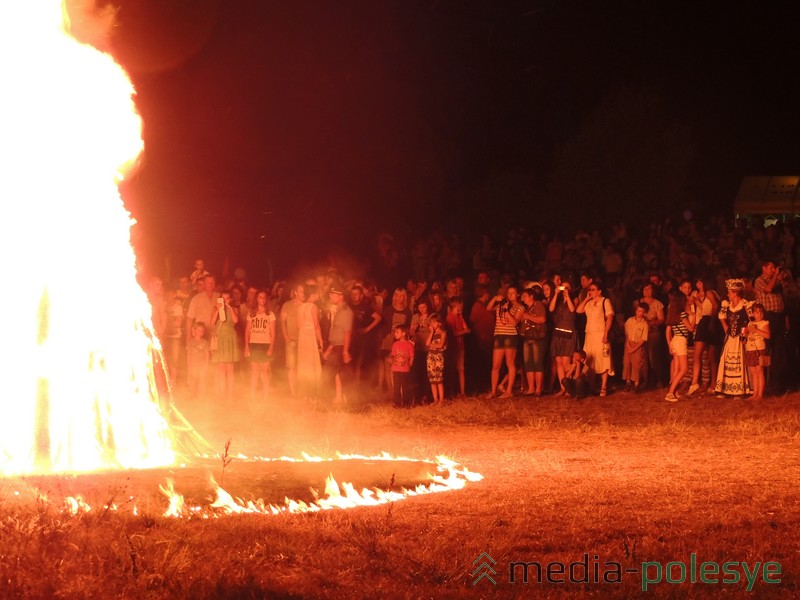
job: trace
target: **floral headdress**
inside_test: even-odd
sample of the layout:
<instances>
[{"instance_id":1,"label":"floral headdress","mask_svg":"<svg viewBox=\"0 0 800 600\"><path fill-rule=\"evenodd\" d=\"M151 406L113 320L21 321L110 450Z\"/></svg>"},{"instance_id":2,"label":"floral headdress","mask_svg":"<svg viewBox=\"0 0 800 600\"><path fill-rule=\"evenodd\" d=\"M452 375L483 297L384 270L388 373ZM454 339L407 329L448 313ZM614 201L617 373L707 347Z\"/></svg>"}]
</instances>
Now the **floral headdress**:
<instances>
[{"instance_id":1,"label":"floral headdress","mask_svg":"<svg viewBox=\"0 0 800 600\"><path fill-rule=\"evenodd\" d=\"M725 283L728 290L742 291L744 288L744 281L741 279L728 279Z\"/></svg>"}]
</instances>

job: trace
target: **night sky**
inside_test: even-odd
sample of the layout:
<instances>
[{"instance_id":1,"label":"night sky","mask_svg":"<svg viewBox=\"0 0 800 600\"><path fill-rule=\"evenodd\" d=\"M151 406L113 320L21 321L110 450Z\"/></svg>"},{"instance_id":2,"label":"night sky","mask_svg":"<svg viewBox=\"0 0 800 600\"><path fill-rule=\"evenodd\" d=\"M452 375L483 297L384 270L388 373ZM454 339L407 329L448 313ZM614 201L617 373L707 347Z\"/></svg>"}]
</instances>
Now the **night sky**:
<instances>
[{"instance_id":1,"label":"night sky","mask_svg":"<svg viewBox=\"0 0 800 600\"><path fill-rule=\"evenodd\" d=\"M729 214L742 175L798 173L798 19L792 3L763 3L627 1L423 1L121 0L111 49L135 81L147 150L140 170L124 189L126 203L140 223L136 242L142 251L186 264L196 254L244 263L269 257L281 265L296 258L321 256L335 243L363 250L381 229L408 235L455 223L464 231L504 230L515 223L544 227L563 222L563 208L582 216L600 202L603 213L617 215L644 205L666 214L686 207Z\"/></svg>"}]
</instances>

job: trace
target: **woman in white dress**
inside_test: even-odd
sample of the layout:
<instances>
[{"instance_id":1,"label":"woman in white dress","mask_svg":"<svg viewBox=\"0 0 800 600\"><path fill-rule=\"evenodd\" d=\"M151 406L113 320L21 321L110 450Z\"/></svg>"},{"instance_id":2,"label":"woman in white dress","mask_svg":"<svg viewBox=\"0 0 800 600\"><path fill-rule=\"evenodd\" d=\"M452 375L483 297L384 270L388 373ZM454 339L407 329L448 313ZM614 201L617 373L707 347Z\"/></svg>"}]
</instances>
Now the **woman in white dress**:
<instances>
[{"instance_id":1,"label":"woman in white dress","mask_svg":"<svg viewBox=\"0 0 800 600\"><path fill-rule=\"evenodd\" d=\"M323 342L319 319L319 310L316 303L319 298L318 288L313 285L305 285L305 301L298 306L297 311L298 330L297 353L297 382L299 392L305 397L310 399L315 397L321 374L321 362L320 355L323 346Z\"/></svg>"},{"instance_id":2,"label":"woman in white dress","mask_svg":"<svg viewBox=\"0 0 800 600\"><path fill-rule=\"evenodd\" d=\"M600 396L607 396L607 382L609 374L613 374L613 369L610 345L608 339L608 335L614 316L614 309L610 300L604 297L598 284L594 281L588 288L586 297L576 308L576 313L586 313L586 321L584 349L586 356L586 364L594 375L600 375L601 379Z\"/></svg>"}]
</instances>

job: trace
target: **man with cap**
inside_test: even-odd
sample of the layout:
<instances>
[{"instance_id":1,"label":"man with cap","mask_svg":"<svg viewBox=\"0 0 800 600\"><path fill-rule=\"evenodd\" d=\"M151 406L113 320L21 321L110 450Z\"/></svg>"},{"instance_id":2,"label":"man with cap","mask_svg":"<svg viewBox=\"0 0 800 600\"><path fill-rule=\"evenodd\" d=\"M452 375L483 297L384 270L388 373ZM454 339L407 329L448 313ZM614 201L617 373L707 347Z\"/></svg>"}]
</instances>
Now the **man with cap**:
<instances>
[{"instance_id":1,"label":"man with cap","mask_svg":"<svg viewBox=\"0 0 800 600\"><path fill-rule=\"evenodd\" d=\"M322 389L335 389L334 404L340 406L344 404L350 381L351 348L353 324L353 312L344 300L343 289L340 283L333 283L329 289L330 311L330 329L328 335L328 342L323 354L325 362L323 369L323 380L327 385Z\"/></svg>"}]
</instances>

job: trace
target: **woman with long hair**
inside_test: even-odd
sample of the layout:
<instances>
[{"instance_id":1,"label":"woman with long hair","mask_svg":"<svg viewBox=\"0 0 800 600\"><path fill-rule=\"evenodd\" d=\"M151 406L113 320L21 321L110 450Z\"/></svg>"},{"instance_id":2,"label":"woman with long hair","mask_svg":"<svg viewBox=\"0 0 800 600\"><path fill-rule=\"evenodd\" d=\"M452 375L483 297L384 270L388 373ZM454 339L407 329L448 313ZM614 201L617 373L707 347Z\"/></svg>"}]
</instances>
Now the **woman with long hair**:
<instances>
[{"instance_id":1,"label":"woman with long hair","mask_svg":"<svg viewBox=\"0 0 800 600\"><path fill-rule=\"evenodd\" d=\"M519 338L517 330L517 325L525 311L518 299L518 288L512 284L507 290L507 299L500 294L492 298L487 305L487 310L495 310L494 347L492 357L491 388L487 396L492 399L496 396L500 379L500 371L504 361L508 371L508 382L506 390L501 397L512 397L517 370L515 363Z\"/></svg>"},{"instance_id":2,"label":"woman with long hair","mask_svg":"<svg viewBox=\"0 0 800 600\"><path fill-rule=\"evenodd\" d=\"M239 346L235 326L238 322L239 318L238 310L233 310L231 306L231 292L226 290L222 292L220 297L212 309L211 320L211 326L217 341L212 344L213 352L211 362L218 365L220 394L228 402L232 402L235 382L234 366L239 360Z\"/></svg>"},{"instance_id":3,"label":"woman with long hair","mask_svg":"<svg viewBox=\"0 0 800 600\"><path fill-rule=\"evenodd\" d=\"M298 390L308 401L316 398L322 369L320 356L323 346L323 341L319 318L319 309L316 303L319 299L319 293L317 285L304 285L303 302L298 305L297 310L298 335L297 346L297 382Z\"/></svg>"},{"instance_id":4,"label":"woman with long hair","mask_svg":"<svg viewBox=\"0 0 800 600\"><path fill-rule=\"evenodd\" d=\"M713 393L713 387L716 382L720 349L724 334L721 323L718 317L721 302L719 296L710 281L699 277L695 281L696 290L691 294L691 300L694 304L697 321L694 342L694 352L692 382L687 395L691 395L700 389L703 357L705 351L709 369L709 378L707 382L708 393Z\"/></svg>"},{"instance_id":5,"label":"woman with long hair","mask_svg":"<svg viewBox=\"0 0 800 600\"><path fill-rule=\"evenodd\" d=\"M268 400L271 375L271 365L274 349L276 322L276 317L269 305L268 293L263 290L256 293L256 305L249 310L247 317L244 341L244 355L250 362L251 375L250 379L251 397L255 400L259 381L262 386L262 396L263 400Z\"/></svg>"},{"instance_id":6,"label":"woman with long hair","mask_svg":"<svg viewBox=\"0 0 800 600\"><path fill-rule=\"evenodd\" d=\"M544 382L545 359L547 344L547 308L544 302L544 295L541 287L536 286L525 290L520 294L526 310L521 320L524 366L527 386L526 395L541 396Z\"/></svg>"},{"instance_id":7,"label":"woman with long hair","mask_svg":"<svg viewBox=\"0 0 800 600\"><path fill-rule=\"evenodd\" d=\"M578 340L575 319L575 306L570 295L570 285L568 281L564 281L561 285L557 287L556 293L551 300L548 308L553 317L553 324L550 347L550 354L555 361L560 389L556 395L562 395L567 392L562 382L571 363L573 353L578 349Z\"/></svg>"},{"instance_id":8,"label":"woman with long hair","mask_svg":"<svg viewBox=\"0 0 800 600\"><path fill-rule=\"evenodd\" d=\"M544 296L542 300L545 306L547 333L545 352L545 371L547 375L547 389L554 391L556 387L557 375L557 367L555 358L550 351L550 344L553 328L553 316L549 309L552 300L556 298L557 294L556 283L552 280L544 280L541 285Z\"/></svg>"},{"instance_id":9,"label":"woman with long hair","mask_svg":"<svg viewBox=\"0 0 800 600\"><path fill-rule=\"evenodd\" d=\"M690 280L683 280L680 285L672 290L670 302L668 306L666 322L666 337L672 360L670 370L670 385L664 400L672 402L677 401L676 391L683 378L688 372L688 346L689 336L694 330L694 320L689 314L690 307L689 296L692 287Z\"/></svg>"}]
</instances>

